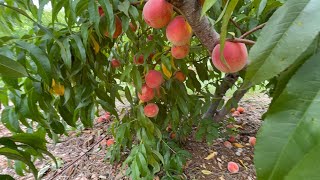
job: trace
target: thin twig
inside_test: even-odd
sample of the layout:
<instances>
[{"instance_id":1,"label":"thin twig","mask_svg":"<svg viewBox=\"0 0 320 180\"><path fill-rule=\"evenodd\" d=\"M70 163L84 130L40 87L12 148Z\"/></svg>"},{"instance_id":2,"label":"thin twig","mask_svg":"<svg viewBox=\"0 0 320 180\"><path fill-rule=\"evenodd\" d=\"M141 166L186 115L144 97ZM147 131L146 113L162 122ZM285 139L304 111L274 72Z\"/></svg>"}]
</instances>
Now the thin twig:
<instances>
[{"instance_id":1,"label":"thin twig","mask_svg":"<svg viewBox=\"0 0 320 180\"><path fill-rule=\"evenodd\" d=\"M237 42L242 43L249 45L254 45L255 43L256 42L248 39L236 38L229 38L225 41Z\"/></svg>"},{"instance_id":2,"label":"thin twig","mask_svg":"<svg viewBox=\"0 0 320 180\"><path fill-rule=\"evenodd\" d=\"M263 28L266 24L267 23L262 23L264 24L261 24L250 30L239 37L241 39L243 39L254 32L258 30Z\"/></svg>"},{"instance_id":3,"label":"thin twig","mask_svg":"<svg viewBox=\"0 0 320 180\"><path fill-rule=\"evenodd\" d=\"M79 160L90 151L103 140L105 139L106 135L105 135L100 139L92 146L85 152L81 155L78 157L73 161L67 165L66 165L64 169L63 169L59 172L49 179L49 180L53 180L54 179L59 175L70 167Z\"/></svg>"},{"instance_id":4,"label":"thin twig","mask_svg":"<svg viewBox=\"0 0 320 180\"><path fill-rule=\"evenodd\" d=\"M231 18L228 20L236 27L240 30L241 34L245 33L244 32L244 30L240 27L238 23L237 23Z\"/></svg>"}]
</instances>

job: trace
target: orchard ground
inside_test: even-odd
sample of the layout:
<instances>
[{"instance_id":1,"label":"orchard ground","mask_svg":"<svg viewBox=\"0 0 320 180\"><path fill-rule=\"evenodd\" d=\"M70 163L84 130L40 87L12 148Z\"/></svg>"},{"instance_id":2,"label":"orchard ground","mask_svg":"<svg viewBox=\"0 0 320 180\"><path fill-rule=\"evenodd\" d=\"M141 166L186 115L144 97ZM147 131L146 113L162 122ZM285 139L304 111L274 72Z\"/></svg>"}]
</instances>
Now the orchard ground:
<instances>
[{"instance_id":1,"label":"orchard ground","mask_svg":"<svg viewBox=\"0 0 320 180\"><path fill-rule=\"evenodd\" d=\"M184 168L184 173L181 178L188 179L197 179L201 180L207 179L232 180L251 180L256 179L256 176L253 164L253 152L254 148L248 143L249 136L255 136L255 133L249 134L260 128L262 114L267 110L270 100L267 95L260 92L251 92L246 95L239 104L246 109L245 113L236 118L236 124L239 131L244 133L236 138L236 144L232 144L232 147L227 148L223 143L228 138L221 138L217 139L210 145L204 142L199 142L195 141L193 136L189 137L183 147L192 154L192 159L188 160ZM48 150L56 156L59 163L60 169L56 170L54 165L51 159L46 159L36 162L36 166L40 169L39 173L43 175L43 179L50 179L56 174L55 180L67 180L65 179L79 180L94 179L92 180L105 179L128 179L122 174L126 171L121 169L121 164L110 165L108 161L104 161L106 146L100 143L88 151L101 137L105 135L110 122L103 123L95 123L94 128L80 131L76 130L69 132L69 137L63 136L61 139L62 143L55 145L48 143ZM33 179L32 173L24 177L17 176L12 167L13 162L7 161L5 157L0 156L0 174L9 174L19 180ZM227 171L227 164L231 161L238 163L240 168L239 172L232 174ZM83 154L84 152L88 152L85 155L60 174L57 175L61 170ZM0 136L5 136L11 134L0 123ZM126 108L126 106L120 103L117 107ZM204 158L214 154L214 157L207 159ZM113 138L108 133L105 138ZM123 154L123 160L126 156L127 152ZM52 140L48 139L49 143Z\"/></svg>"}]
</instances>

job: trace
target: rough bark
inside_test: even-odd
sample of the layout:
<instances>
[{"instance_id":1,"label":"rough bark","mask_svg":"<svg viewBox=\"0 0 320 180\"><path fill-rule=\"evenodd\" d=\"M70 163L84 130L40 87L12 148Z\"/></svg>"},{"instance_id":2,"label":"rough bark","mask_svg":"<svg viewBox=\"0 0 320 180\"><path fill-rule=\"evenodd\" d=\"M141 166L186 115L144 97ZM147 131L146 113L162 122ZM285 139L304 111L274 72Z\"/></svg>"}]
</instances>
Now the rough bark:
<instances>
[{"instance_id":1,"label":"rough bark","mask_svg":"<svg viewBox=\"0 0 320 180\"><path fill-rule=\"evenodd\" d=\"M208 50L210 54L214 48L219 42L219 35L215 29L211 25L206 15L201 18L201 6L198 0L168 0L166 1L174 5L176 9L178 9L181 14L185 16L186 19L192 28L194 34L198 37L200 41ZM225 106L218 112L217 109L227 90L231 88L238 79L238 74L236 73L234 74L227 74L224 78L220 86L216 90L214 96L213 101L208 110L203 116L203 118L208 118L212 117L216 121L221 121L230 110L228 105L233 102L239 102L247 90L243 91L236 91L233 98L232 102L229 100Z\"/></svg>"},{"instance_id":2,"label":"rough bark","mask_svg":"<svg viewBox=\"0 0 320 180\"><path fill-rule=\"evenodd\" d=\"M213 101L206 113L202 116L203 119L212 118L213 118L213 114L214 115L218 112L217 110L220 103L223 98L228 90L232 87L237 80L239 76L239 75L235 73L236 74L227 74L223 79L220 85L221 86L218 86L215 92L213 99Z\"/></svg>"}]
</instances>

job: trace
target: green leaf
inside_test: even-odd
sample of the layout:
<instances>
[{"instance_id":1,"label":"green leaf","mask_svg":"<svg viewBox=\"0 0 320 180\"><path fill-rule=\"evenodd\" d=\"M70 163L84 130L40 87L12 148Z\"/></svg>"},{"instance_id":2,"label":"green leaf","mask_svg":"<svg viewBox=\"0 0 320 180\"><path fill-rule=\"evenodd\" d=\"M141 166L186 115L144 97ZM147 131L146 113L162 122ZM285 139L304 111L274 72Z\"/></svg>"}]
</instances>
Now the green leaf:
<instances>
[{"instance_id":1,"label":"green leaf","mask_svg":"<svg viewBox=\"0 0 320 180\"><path fill-rule=\"evenodd\" d=\"M34 57L33 60L36 64L37 66L38 72L44 81L49 85L51 84L51 73L52 75L51 65L49 60L45 52L35 45L30 43L27 43L22 41L18 41L17 44L19 46L27 51Z\"/></svg>"},{"instance_id":2,"label":"green leaf","mask_svg":"<svg viewBox=\"0 0 320 180\"><path fill-rule=\"evenodd\" d=\"M293 178L293 175L299 175L301 177L308 177L308 179L319 179L319 174L314 172L320 170L319 166L315 164L319 158L318 154L313 151L319 151L320 139L320 116L319 112L320 102L320 52L309 59L297 72L291 79L279 97L270 108L266 115L265 121L257 137L257 144L255 148L255 163L259 179L297 179L297 177Z\"/></svg>"},{"instance_id":3,"label":"green leaf","mask_svg":"<svg viewBox=\"0 0 320 180\"><path fill-rule=\"evenodd\" d=\"M0 173L0 179L3 180L16 180L14 178L9 175L1 175Z\"/></svg>"},{"instance_id":4,"label":"green leaf","mask_svg":"<svg viewBox=\"0 0 320 180\"><path fill-rule=\"evenodd\" d=\"M320 12L317 7L320 7L320 1L310 0L288 0L285 4L276 11L267 23L266 27L262 30L261 34L256 43L251 49L249 53L249 57L250 63L247 70L244 83L244 87L248 87L259 83L275 76L293 64L299 57L307 49L317 36L320 31L319 23L315 23L310 19L320 19Z\"/></svg>"},{"instance_id":5,"label":"green leaf","mask_svg":"<svg viewBox=\"0 0 320 180\"><path fill-rule=\"evenodd\" d=\"M0 56L0 76L10 77L12 78L16 78L28 76L26 69L18 62L11 59L5 56L1 55Z\"/></svg>"},{"instance_id":6,"label":"green leaf","mask_svg":"<svg viewBox=\"0 0 320 180\"><path fill-rule=\"evenodd\" d=\"M215 4L217 0L204 0L204 2L201 12L201 17L203 17L208 10Z\"/></svg>"},{"instance_id":7,"label":"green leaf","mask_svg":"<svg viewBox=\"0 0 320 180\"><path fill-rule=\"evenodd\" d=\"M123 12L125 15L129 17L128 10L129 12L130 2L129 1L125 1L121 3L118 5L118 7L119 11Z\"/></svg>"},{"instance_id":8,"label":"green leaf","mask_svg":"<svg viewBox=\"0 0 320 180\"><path fill-rule=\"evenodd\" d=\"M26 168L24 163L20 161L16 160L14 163L15 172L19 175L22 176L24 176L24 173L23 172Z\"/></svg>"},{"instance_id":9,"label":"green leaf","mask_svg":"<svg viewBox=\"0 0 320 180\"><path fill-rule=\"evenodd\" d=\"M14 109L15 108L9 107L4 109L1 114L1 121L10 131L15 132L22 132L21 127L20 129L18 117Z\"/></svg>"},{"instance_id":10,"label":"green leaf","mask_svg":"<svg viewBox=\"0 0 320 180\"><path fill-rule=\"evenodd\" d=\"M224 57L223 49L224 49L226 37L227 37L228 23L235 8L238 2L238 0L233 0L228 3L226 11L223 17L221 30L220 37L220 58L223 64L229 69L230 69L230 67L228 63L226 61Z\"/></svg>"}]
</instances>

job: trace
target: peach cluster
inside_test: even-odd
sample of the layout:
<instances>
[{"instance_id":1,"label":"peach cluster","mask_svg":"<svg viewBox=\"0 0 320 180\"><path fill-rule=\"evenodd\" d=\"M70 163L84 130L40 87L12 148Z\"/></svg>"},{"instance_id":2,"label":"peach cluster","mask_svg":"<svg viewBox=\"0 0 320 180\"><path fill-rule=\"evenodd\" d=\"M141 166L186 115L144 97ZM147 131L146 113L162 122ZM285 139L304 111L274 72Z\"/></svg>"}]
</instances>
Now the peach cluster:
<instances>
[{"instance_id":1,"label":"peach cluster","mask_svg":"<svg viewBox=\"0 0 320 180\"><path fill-rule=\"evenodd\" d=\"M143 17L146 23L150 26L157 29L167 26L166 31L166 36L168 40L172 43L171 52L173 57L177 59L183 59L188 55L190 47L190 40L192 36L192 28L188 23L183 16L178 16L172 19L173 13L173 6L165 0L150 0L144 5L143 12Z\"/></svg>"}]
</instances>

